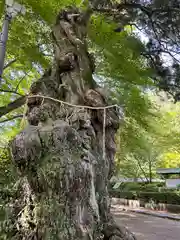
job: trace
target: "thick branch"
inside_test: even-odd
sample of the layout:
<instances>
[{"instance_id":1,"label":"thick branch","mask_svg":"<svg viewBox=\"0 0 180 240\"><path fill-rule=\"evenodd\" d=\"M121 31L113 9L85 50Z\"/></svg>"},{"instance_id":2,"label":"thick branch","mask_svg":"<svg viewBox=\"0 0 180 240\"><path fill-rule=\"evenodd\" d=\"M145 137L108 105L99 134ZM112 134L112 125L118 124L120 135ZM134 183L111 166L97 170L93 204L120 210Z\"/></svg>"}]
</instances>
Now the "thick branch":
<instances>
[{"instance_id":1,"label":"thick branch","mask_svg":"<svg viewBox=\"0 0 180 240\"><path fill-rule=\"evenodd\" d=\"M18 108L25 104L26 100L26 96L23 96L19 98L5 106L1 107L0 108L0 117L1 117Z\"/></svg>"},{"instance_id":2,"label":"thick branch","mask_svg":"<svg viewBox=\"0 0 180 240\"><path fill-rule=\"evenodd\" d=\"M10 121L11 121L18 118L22 118L24 116L22 115L16 115L14 116L13 116L4 120L0 121L0 124Z\"/></svg>"}]
</instances>

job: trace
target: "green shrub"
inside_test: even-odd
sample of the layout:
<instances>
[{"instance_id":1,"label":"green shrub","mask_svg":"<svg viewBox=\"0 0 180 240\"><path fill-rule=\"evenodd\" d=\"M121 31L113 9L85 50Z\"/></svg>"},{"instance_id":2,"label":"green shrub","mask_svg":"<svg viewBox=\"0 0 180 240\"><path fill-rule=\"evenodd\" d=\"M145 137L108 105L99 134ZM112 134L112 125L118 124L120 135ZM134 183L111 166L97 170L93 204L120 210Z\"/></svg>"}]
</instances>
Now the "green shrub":
<instances>
[{"instance_id":1,"label":"green shrub","mask_svg":"<svg viewBox=\"0 0 180 240\"><path fill-rule=\"evenodd\" d=\"M141 200L145 202L149 202L149 200L153 200L156 203L176 204L180 205L180 194L178 191L174 192L145 192L137 191L121 192L117 190L115 191L116 190L111 191L113 190L110 191L110 196L112 197L129 199L136 200Z\"/></svg>"},{"instance_id":2,"label":"green shrub","mask_svg":"<svg viewBox=\"0 0 180 240\"><path fill-rule=\"evenodd\" d=\"M124 183L122 182L117 189L120 191L124 191L126 192L131 191L135 191L152 192L159 192L159 188L164 186L164 183L144 183L132 182L128 182ZM113 189L113 187L115 184L116 183L112 183L110 187L110 189Z\"/></svg>"},{"instance_id":3,"label":"green shrub","mask_svg":"<svg viewBox=\"0 0 180 240\"><path fill-rule=\"evenodd\" d=\"M139 183L133 182L122 182L118 185L120 186L117 188L119 191L130 191L139 190L140 188L140 187ZM111 185L113 189L114 186L116 184L114 183Z\"/></svg>"},{"instance_id":4,"label":"green shrub","mask_svg":"<svg viewBox=\"0 0 180 240\"><path fill-rule=\"evenodd\" d=\"M140 191L151 192L158 192L159 190L159 188L156 183L149 183L151 184L146 184L141 186Z\"/></svg>"}]
</instances>

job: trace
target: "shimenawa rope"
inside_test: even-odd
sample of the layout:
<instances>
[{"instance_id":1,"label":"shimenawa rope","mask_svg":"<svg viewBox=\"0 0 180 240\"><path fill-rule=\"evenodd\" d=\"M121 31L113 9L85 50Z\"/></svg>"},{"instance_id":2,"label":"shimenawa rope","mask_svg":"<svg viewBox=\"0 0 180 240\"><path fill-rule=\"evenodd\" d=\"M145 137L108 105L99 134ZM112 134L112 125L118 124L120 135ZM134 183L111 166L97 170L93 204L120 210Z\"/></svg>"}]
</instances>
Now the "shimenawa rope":
<instances>
[{"instance_id":1,"label":"shimenawa rope","mask_svg":"<svg viewBox=\"0 0 180 240\"><path fill-rule=\"evenodd\" d=\"M63 104L73 107L80 108L92 109L97 110L104 110L103 119L103 156L104 160L106 156L105 145L106 145L105 140L105 136L106 132L105 134L106 124L106 111L107 109L116 107L118 108L120 107L116 104L107 106L100 107L96 107L81 105L77 105L66 102L65 102L61 100L46 96L40 95L29 95L27 98L24 111L23 115L22 122L24 121L27 107L27 104L28 98L34 98L39 97L44 99L48 99Z\"/></svg>"}]
</instances>

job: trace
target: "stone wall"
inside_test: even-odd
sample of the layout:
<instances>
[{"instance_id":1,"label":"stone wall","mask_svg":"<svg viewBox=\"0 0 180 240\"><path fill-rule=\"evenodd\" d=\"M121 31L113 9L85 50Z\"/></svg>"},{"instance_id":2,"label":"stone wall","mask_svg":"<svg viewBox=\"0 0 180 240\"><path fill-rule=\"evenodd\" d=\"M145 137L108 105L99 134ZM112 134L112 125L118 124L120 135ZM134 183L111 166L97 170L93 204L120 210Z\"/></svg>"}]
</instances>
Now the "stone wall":
<instances>
[{"instance_id":1,"label":"stone wall","mask_svg":"<svg viewBox=\"0 0 180 240\"><path fill-rule=\"evenodd\" d=\"M114 205L129 206L129 207L134 208L138 208L142 207L148 209L160 211L167 211L173 213L180 213L180 205L169 204L161 203L157 204L153 203L154 204L149 203L139 200L131 200L120 198L112 198L111 202L113 206Z\"/></svg>"}]
</instances>

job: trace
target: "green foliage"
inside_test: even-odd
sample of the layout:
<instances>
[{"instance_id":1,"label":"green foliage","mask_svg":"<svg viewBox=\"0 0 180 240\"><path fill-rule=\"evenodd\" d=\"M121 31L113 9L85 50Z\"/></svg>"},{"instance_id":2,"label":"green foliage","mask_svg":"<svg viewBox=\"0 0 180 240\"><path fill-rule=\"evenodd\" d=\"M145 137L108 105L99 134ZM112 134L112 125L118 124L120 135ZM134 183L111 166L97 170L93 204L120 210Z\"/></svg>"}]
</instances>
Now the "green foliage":
<instances>
[{"instance_id":1,"label":"green foliage","mask_svg":"<svg viewBox=\"0 0 180 240\"><path fill-rule=\"evenodd\" d=\"M180 132L180 120L179 116L180 110L180 106L178 102L175 106L171 101L165 101L165 105L163 99L161 95L162 101L158 102L158 111L160 112L160 116L159 121L155 126L155 134L156 140L157 138L156 144L161 151L159 156L158 163L157 167L164 168L172 168L170 167L176 168L180 166L180 150L179 146Z\"/></svg>"},{"instance_id":2,"label":"green foliage","mask_svg":"<svg viewBox=\"0 0 180 240\"><path fill-rule=\"evenodd\" d=\"M9 150L7 147L0 147L0 235L2 240L11 239L13 239L13 233L12 235L13 229L13 219L16 219L16 217L12 215L10 206L9 205L12 200L17 198L17 188L15 184L17 180L15 172L13 170L12 164L10 159Z\"/></svg>"},{"instance_id":3,"label":"green foliage","mask_svg":"<svg viewBox=\"0 0 180 240\"><path fill-rule=\"evenodd\" d=\"M121 192L113 190L114 191L110 191L110 194L112 197L129 199L136 200L140 200L146 202L144 203L148 203L151 199L152 200L156 203L176 204L179 205L180 203L180 193L178 192L141 192L137 191Z\"/></svg>"},{"instance_id":4,"label":"green foliage","mask_svg":"<svg viewBox=\"0 0 180 240\"><path fill-rule=\"evenodd\" d=\"M179 154L180 125L179 114L179 104L174 105L171 101L167 99L166 95L162 94L158 96L154 94L148 94L147 96L151 102L151 108L148 109L152 115L147 118L145 117L147 125L138 124L141 122L139 121L135 121L132 117L127 120L119 132L119 136L117 136L118 148L116 157L117 165L119 170L119 174L129 177L136 177L134 178L142 177L147 179L151 176L151 177L155 177L156 169L160 167L161 168L172 167L178 167L180 163Z\"/></svg>"},{"instance_id":5,"label":"green foliage","mask_svg":"<svg viewBox=\"0 0 180 240\"><path fill-rule=\"evenodd\" d=\"M146 87L152 87L153 83L150 77L151 71L146 64L145 66L144 60L139 53L143 50L144 46L134 34L127 30L118 33L114 32L115 24L114 24L101 15L98 15L93 17L91 24L89 27L89 36L96 49L97 59L101 56L101 58L98 63L97 72L102 78L104 80L104 84L112 89L112 98L122 106L124 106L125 118L124 124L120 128L117 138L118 149L116 157L118 168L122 170L124 176L133 177L137 177L142 176L148 178L154 177L157 154L152 143L151 135L149 133L153 132L152 124L155 120L157 112L155 114L155 104L150 100L148 95L145 92ZM142 173L142 169L146 170Z\"/></svg>"},{"instance_id":6,"label":"green foliage","mask_svg":"<svg viewBox=\"0 0 180 240\"><path fill-rule=\"evenodd\" d=\"M180 152L179 152L173 151L175 152L166 152L160 156L158 164L159 169L160 168L176 168L180 167Z\"/></svg>"},{"instance_id":7,"label":"green foliage","mask_svg":"<svg viewBox=\"0 0 180 240\"><path fill-rule=\"evenodd\" d=\"M17 189L16 190L15 184L17 180L17 177L12 165L12 163L10 157L9 149L6 147L2 148L1 146L0 149L0 208L2 207L13 198L16 193ZM0 211L1 213L1 209Z\"/></svg>"},{"instance_id":8,"label":"green foliage","mask_svg":"<svg viewBox=\"0 0 180 240\"><path fill-rule=\"evenodd\" d=\"M137 178L142 177L147 179L149 182L155 175L158 152L157 147L153 141L152 134L151 135L152 128L147 130L147 128L150 128L150 122L148 127L146 128L142 126L136 121L131 117L127 120L122 128L119 132L120 137L117 137L118 149L116 156L117 165L120 170L120 174L122 173L124 176ZM153 118L151 116L151 121ZM148 125L148 120L147 123Z\"/></svg>"},{"instance_id":9,"label":"green foliage","mask_svg":"<svg viewBox=\"0 0 180 240\"><path fill-rule=\"evenodd\" d=\"M112 22L108 22L104 17L100 16L95 16L92 20L91 24L89 28L89 36L91 40L98 47L104 58L103 68L100 72L101 75L105 75L106 79L108 77L122 81L124 80L127 84L143 85L149 83L153 83L148 80L147 73L147 69L143 65L142 60L139 54L137 54L136 58L134 57L134 53L139 53L139 48L143 48L143 44L134 36L129 34L125 31L118 33L114 32L115 24ZM144 76L147 77L145 82ZM139 47L136 46L139 45Z\"/></svg>"},{"instance_id":10,"label":"green foliage","mask_svg":"<svg viewBox=\"0 0 180 240\"><path fill-rule=\"evenodd\" d=\"M152 192L158 192L160 191L160 187L164 186L164 183L160 182L156 183L145 183L129 182L124 183L126 182L122 183L121 183L119 187L115 190L124 191L122 192L135 191Z\"/></svg>"},{"instance_id":11,"label":"green foliage","mask_svg":"<svg viewBox=\"0 0 180 240\"><path fill-rule=\"evenodd\" d=\"M2 148L1 146L0 151L0 173L3 173L1 174L0 175L0 185L4 184L5 183L9 183L11 179L11 164L10 159L9 152L7 148Z\"/></svg>"}]
</instances>

